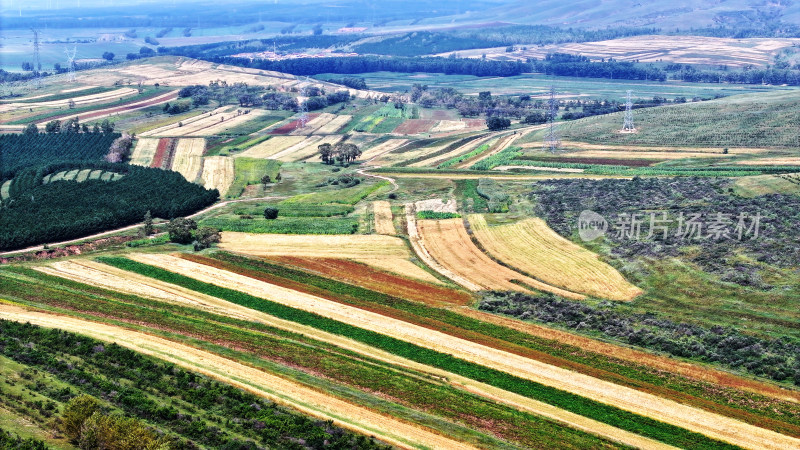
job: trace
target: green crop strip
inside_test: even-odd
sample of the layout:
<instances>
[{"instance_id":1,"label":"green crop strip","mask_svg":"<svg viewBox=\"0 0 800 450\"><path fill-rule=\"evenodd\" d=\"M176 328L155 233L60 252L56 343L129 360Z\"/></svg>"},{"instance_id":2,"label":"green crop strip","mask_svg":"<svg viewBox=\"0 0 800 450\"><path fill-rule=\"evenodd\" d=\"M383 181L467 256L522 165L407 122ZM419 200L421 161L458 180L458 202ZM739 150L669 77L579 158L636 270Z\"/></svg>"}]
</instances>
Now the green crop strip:
<instances>
[{"instance_id":1,"label":"green crop strip","mask_svg":"<svg viewBox=\"0 0 800 450\"><path fill-rule=\"evenodd\" d=\"M700 447L710 449L733 449L739 447L715 440L700 434L576 395L444 354L397 339L308 312L289 307L261 298L201 281L149 265L118 257L103 257L99 261L113 266L210 295L278 317L352 339L414 361L461 375L486 384L544 402L571 412L632 432L680 447Z\"/></svg>"}]
</instances>

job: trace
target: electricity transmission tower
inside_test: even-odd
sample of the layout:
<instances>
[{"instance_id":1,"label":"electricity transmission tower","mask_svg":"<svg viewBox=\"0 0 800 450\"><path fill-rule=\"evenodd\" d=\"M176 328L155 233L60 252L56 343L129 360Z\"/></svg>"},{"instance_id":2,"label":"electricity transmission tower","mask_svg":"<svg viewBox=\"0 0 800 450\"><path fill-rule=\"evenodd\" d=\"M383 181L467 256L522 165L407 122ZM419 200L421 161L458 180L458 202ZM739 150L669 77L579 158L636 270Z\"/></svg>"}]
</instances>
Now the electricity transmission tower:
<instances>
[{"instance_id":1,"label":"electricity transmission tower","mask_svg":"<svg viewBox=\"0 0 800 450\"><path fill-rule=\"evenodd\" d=\"M633 120L632 107L633 106L632 99L632 90L627 90L626 108L624 118L624 122L622 130L624 132L634 132L636 131Z\"/></svg>"},{"instance_id":2,"label":"electricity transmission tower","mask_svg":"<svg viewBox=\"0 0 800 450\"><path fill-rule=\"evenodd\" d=\"M557 151L561 144L560 138L556 129L555 120L558 113L558 102L556 98L556 91L554 86L551 86L550 91L550 97L548 101L547 121L547 132L544 139L544 149L553 152Z\"/></svg>"},{"instance_id":3,"label":"electricity transmission tower","mask_svg":"<svg viewBox=\"0 0 800 450\"><path fill-rule=\"evenodd\" d=\"M72 51L65 49L65 53L67 57L68 63L68 82L75 82L75 64L74 62L77 50L77 48L73 47Z\"/></svg>"},{"instance_id":4,"label":"electricity transmission tower","mask_svg":"<svg viewBox=\"0 0 800 450\"><path fill-rule=\"evenodd\" d=\"M41 86L41 64L40 59L39 36L39 31L33 28L30 28L34 35L34 55L35 85L36 89L39 89Z\"/></svg>"}]
</instances>

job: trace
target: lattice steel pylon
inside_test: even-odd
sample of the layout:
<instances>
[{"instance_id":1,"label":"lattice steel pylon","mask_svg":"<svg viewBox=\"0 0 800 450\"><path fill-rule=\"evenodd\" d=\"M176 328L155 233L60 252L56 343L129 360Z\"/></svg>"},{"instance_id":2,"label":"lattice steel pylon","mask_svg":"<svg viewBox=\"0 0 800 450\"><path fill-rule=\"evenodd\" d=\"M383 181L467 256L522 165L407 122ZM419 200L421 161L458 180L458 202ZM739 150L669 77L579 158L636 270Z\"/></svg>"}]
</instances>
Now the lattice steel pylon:
<instances>
[{"instance_id":1,"label":"lattice steel pylon","mask_svg":"<svg viewBox=\"0 0 800 450\"><path fill-rule=\"evenodd\" d=\"M34 35L34 42L33 40L34 48L34 55L33 53L34 60L35 80L35 86L38 90L41 86L41 65L40 58L39 35L39 31L33 28L30 28Z\"/></svg>"},{"instance_id":2,"label":"lattice steel pylon","mask_svg":"<svg viewBox=\"0 0 800 450\"><path fill-rule=\"evenodd\" d=\"M545 150L549 150L551 152L555 152L560 148L561 144L560 138L556 129L555 120L557 116L559 106L556 97L556 91L554 86L551 86L550 91L550 97L548 101L547 121L547 132L544 139L543 146Z\"/></svg>"},{"instance_id":3,"label":"lattice steel pylon","mask_svg":"<svg viewBox=\"0 0 800 450\"><path fill-rule=\"evenodd\" d=\"M624 118L624 122L622 130L624 132L635 132L636 130L633 119L632 106L633 106L632 99L632 91L628 89L627 93L626 104L626 108Z\"/></svg>"},{"instance_id":4,"label":"lattice steel pylon","mask_svg":"<svg viewBox=\"0 0 800 450\"><path fill-rule=\"evenodd\" d=\"M77 48L73 47L72 51L65 49L65 53L67 57L68 63L68 82L74 82L76 77L75 76L75 66L74 62L77 50Z\"/></svg>"}]
</instances>

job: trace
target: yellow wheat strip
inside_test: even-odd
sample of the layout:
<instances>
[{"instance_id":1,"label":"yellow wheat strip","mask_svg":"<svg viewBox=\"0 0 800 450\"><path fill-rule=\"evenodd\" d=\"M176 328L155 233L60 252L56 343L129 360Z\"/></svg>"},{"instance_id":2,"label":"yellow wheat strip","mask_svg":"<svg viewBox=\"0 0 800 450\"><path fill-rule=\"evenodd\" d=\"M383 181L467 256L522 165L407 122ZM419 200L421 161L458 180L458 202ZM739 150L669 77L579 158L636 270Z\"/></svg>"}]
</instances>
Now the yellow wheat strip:
<instances>
[{"instance_id":1,"label":"yellow wheat strip","mask_svg":"<svg viewBox=\"0 0 800 450\"><path fill-rule=\"evenodd\" d=\"M192 262L171 255L153 254L131 254L131 258L142 263L149 264L205 282L244 292L286 305L370 330L514 375L693 431L746 448L780 450L800 447L800 440L723 416L589 376L461 339L443 333L364 310L277 286L241 275Z\"/></svg>"},{"instance_id":2,"label":"yellow wheat strip","mask_svg":"<svg viewBox=\"0 0 800 450\"><path fill-rule=\"evenodd\" d=\"M157 150L159 139L145 138L139 138L136 147L135 147L130 160L130 164L147 167L151 164Z\"/></svg>"},{"instance_id":3,"label":"yellow wheat strip","mask_svg":"<svg viewBox=\"0 0 800 450\"><path fill-rule=\"evenodd\" d=\"M204 186L208 189L217 189L223 197L227 192L234 179L234 162L233 158L222 156L211 156L203 158L203 164L201 178Z\"/></svg>"},{"instance_id":4,"label":"yellow wheat strip","mask_svg":"<svg viewBox=\"0 0 800 450\"><path fill-rule=\"evenodd\" d=\"M520 270L548 284L592 296L616 300L631 300L642 293L640 289L630 283L612 267L600 260L597 255L564 238L548 227L544 221L538 218L530 218L516 223L493 226L488 226L484 216L476 214L468 217L474 235L489 254Z\"/></svg>"},{"instance_id":5,"label":"yellow wheat strip","mask_svg":"<svg viewBox=\"0 0 800 450\"><path fill-rule=\"evenodd\" d=\"M384 235L396 235L397 233L393 221L393 217L391 209L391 204L387 201L373 201L373 211L375 232Z\"/></svg>"},{"instance_id":6,"label":"yellow wheat strip","mask_svg":"<svg viewBox=\"0 0 800 450\"><path fill-rule=\"evenodd\" d=\"M149 355L208 376L324 420L330 420L342 427L367 435L372 435L403 448L436 448L441 449L464 448L475 448L467 444L439 435L425 428L401 421L319 391L307 386L202 350L169 340L122 328L70 317L31 311L9 305L0 305L0 315L3 319L30 323L41 326L69 331L107 342L112 342L143 354Z\"/></svg>"},{"instance_id":7,"label":"yellow wheat strip","mask_svg":"<svg viewBox=\"0 0 800 450\"><path fill-rule=\"evenodd\" d=\"M180 173L186 179L191 182L195 181L201 173L202 165L202 157L205 150L205 139L201 138L183 138L179 140L176 148L172 166L172 170Z\"/></svg>"},{"instance_id":8,"label":"yellow wheat strip","mask_svg":"<svg viewBox=\"0 0 800 450\"><path fill-rule=\"evenodd\" d=\"M275 155L280 153L284 150L297 144L305 140L305 136L274 136L248 149L241 153L237 153L234 157L265 158L273 159Z\"/></svg>"}]
</instances>

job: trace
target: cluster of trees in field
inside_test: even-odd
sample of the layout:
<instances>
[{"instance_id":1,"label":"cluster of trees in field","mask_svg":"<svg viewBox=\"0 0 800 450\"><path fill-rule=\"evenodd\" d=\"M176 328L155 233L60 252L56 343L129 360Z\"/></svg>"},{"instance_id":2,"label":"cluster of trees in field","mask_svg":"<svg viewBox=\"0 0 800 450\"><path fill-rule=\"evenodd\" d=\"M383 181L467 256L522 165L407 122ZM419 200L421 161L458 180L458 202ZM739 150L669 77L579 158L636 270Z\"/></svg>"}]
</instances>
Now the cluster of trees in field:
<instances>
[{"instance_id":1,"label":"cluster of trees in field","mask_svg":"<svg viewBox=\"0 0 800 450\"><path fill-rule=\"evenodd\" d=\"M312 111L322 109L330 105L334 105L340 103L347 103L350 99L349 91L339 91L325 95L324 92L315 87L306 89L307 90L303 93L309 97L304 103L305 108L309 111Z\"/></svg>"},{"instance_id":2,"label":"cluster of trees in field","mask_svg":"<svg viewBox=\"0 0 800 450\"><path fill-rule=\"evenodd\" d=\"M319 145L318 150L320 158L324 164L332 164L337 163L343 165L348 165L362 155L362 152L357 145L345 142L340 142L334 145L327 143Z\"/></svg>"},{"instance_id":3,"label":"cluster of trees in field","mask_svg":"<svg viewBox=\"0 0 800 450\"><path fill-rule=\"evenodd\" d=\"M0 321L0 354L31 368L33 378L44 372L66 384L67 388L55 387L41 380L40 393L57 402L66 402L65 411L59 419L61 432L71 440L75 435L77 443L90 436L81 436L86 430L109 432L120 425L132 424L141 432L157 439L160 449L194 449L201 445L215 448L242 449L269 448L349 448L382 449L388 448L370 439L339 428L327 421L318 421L277 405L245 391L113 344L104 343L81 335L14 322ZM151 448L144 439L139 446L113 446L87 445L79 448ZM114 420L95 417L97 412ZM143 426L145 421L156 429ZM77 295L65 294L76 299Z\"/></svg>"},{"instance_id":4,"label":"cluster of trees in field","mask_svg":"<svg viewBox=\"0 0 800 450\"><path fill-rule=\"evenodd\" d=\"M137 223L150 211L155 217L172 218L188 215L215 202L219 196L218 190L209 190L188 181L177 172L128 165L107 163L61 163L24 171L15 177L11 191L11 197L3 201L0 217L0 249L12 249L44 243L62 241ZM42 178L47 174L76 169L102 170L124 174L118 181L105 181L88 179L82 182L64 181L42 184Z\"/></svg>"},{"instance_id":5,"label":"cluster of trees in field","mask_svg":"<svg viewBox=\"0 0 800 450\"><path fill-rule=\"evenodd\" d=\"M328 82L341 85L348 87L352 89L364 90L368 90L367 84L364 78L360 77L344 77L340 78L332 78L327 80Z\"/></svg>"},{"instance_id":6,"label":"cluster of trees in field","mask_svg":"<svg viewBox=\"0 0 800 450\"><path fill-rule=\"evenodd\" d=\"M684 247L691 246L699 248L692 260L706 270L719 275L722 280L759 288L770 288L760 277L758 267L736 256L740 251L759 262L782 267L793 267L800 259L800 243L795 224L800 223L800 196L775 194L751 198L738 197L730 192L732 180L690 177L666 178L635 178L631 180L551 180L537 184L530 195L535 201L537 215L544 218L553 229L565 237L571 237L577 228L577 218L581 211L589 209L605 217L610 227L605 238L612 243L612 254L629 259L645 256L678 256ZM638 239L618 234L616 223L622 213L638 215L642 232ZM700 215L702 224L698 232L703 237L687 239L678 229L680 212L687 221L695 214ZM656 220L661 219L664 212L669 212L671 221L657 224L668 227L668 239L661 239L662 234L660 229L649 239L644 238L649 234L650 216L645 211L657 212ZM730 222L726 228L728 237L707 237L714 231L708 224L714 223L719 214ZM747 214L744 226L750 229L750 233L741 235L734 231L742 214ZM754 218L758 215L758 235L754 236Z\"/></svg>"},{"instance_id":7,"label":"cluster of trees in field","mask_svg":"<svg viewBox=\"0 0 800 450\"><path fill-rule=\"evenodd\" d=\"M108 151L115 140L122 136L117 133L113 133L113 127L111 132L82 133L72 132L53 132L45 134L36 132L26 132L22 134L0 134L0 180L11 178L24 168L35 167L69 161L101 161ZM60 125L53 128L60 130Z\"/></svg>"},{"instance_id":8,"label":"cluster of trees in field","mask_svg":"<svg viewBox=\"0 0 800 450\"><path fill-rule=\"evenodd\" d=\"M731 368L780 381L789 381L800 387L800 341L788 338L772 339L756 337L736 329L717 326L709 328L691 324L677 322L649 313L637 313L616 303L604 301L598 304L559 298L552 294L541 294L536 296L515 292L490 292L482 300L479 306L482 310L509 315L525 320L532 320L585 332L595 333L630 344L670 354L676 356L721 364Z\"/></svg>"}]
</instances>

